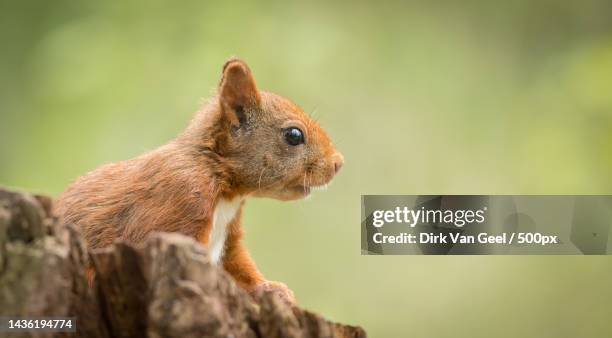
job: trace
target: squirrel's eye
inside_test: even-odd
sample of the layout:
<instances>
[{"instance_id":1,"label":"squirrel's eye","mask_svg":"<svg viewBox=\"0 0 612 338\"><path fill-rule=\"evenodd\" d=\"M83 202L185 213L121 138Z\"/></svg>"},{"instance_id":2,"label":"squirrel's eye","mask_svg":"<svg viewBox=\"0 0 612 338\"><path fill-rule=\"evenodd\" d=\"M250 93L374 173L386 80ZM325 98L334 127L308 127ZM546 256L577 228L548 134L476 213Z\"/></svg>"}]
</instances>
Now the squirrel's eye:
<instances>
[{"instance_id":1,"label":"squirrel's eye","mask_svg":"<svg viewBox=\"0 0 612 338\"><path fill-rule=\"evenodd\" d=\"M296 146L300 144L304 143L304 137L302 132L300 129L293 127L289 128L287 128L284 132L284 136L286 141L289 145Z\"/></svg>"}]
</instances>

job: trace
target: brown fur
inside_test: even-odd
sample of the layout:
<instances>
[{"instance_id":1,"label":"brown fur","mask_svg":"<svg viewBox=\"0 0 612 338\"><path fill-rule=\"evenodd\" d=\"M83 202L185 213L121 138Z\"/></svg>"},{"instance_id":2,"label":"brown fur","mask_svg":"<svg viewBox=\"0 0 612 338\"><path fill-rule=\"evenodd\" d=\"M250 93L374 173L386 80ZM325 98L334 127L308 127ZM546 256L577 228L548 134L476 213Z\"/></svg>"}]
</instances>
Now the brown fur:
<instances>
[{"instance_id":1,"label":"brown fur","mask_svg":"<svg viewBox=\"0 0 612 338\"><path fill-rule=\"evenodd\" d=\"M103 248L120 239L136 243L142 242L152 231L178 232L195 238L203 244L208 243L214 209L220 198L232 199L235 195L269 197L285 200L302 198L308 194L311 187L325 184L330 181L344 161L322 128L291 101L275 94L259 91L247 65L239 59L230 59L224 66L218 93L196 115L186 130L166 145L130 160L105 165L79 178L61 194L56 205L56 212L64 222L79 225L90 248ZM260 288L272 288L292 297L290 291L281 283L265 282L242 243L241 208L229 224L222 261L224 267L242 287L250 291ZM291 146L284 140L283 129L297 126L305 135L305 144Z\"/></svg>"}]
</instances>

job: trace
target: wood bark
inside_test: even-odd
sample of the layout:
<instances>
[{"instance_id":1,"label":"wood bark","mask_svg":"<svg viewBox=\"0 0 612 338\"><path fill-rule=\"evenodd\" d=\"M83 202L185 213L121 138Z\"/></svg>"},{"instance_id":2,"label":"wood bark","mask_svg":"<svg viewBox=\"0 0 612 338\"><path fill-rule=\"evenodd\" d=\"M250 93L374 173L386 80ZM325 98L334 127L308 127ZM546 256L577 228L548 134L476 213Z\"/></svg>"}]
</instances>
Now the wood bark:
<instances>
[{"instance_id":1,"label":"wood bark","mask_svg":"<svg viewBox=\"0 0 612 338\"><path fill-rule=\"evenodd\" d=\"M314 313L297 307L288 306L273 293L263 293L252 297L234 283L229 275L211 263L205 248L190 238L173 233L159 233L152 235L141 247L119 241L111 247L89 253L75 226L60 226L51 214L52 201L49 197L0 189L0 316L36 317L47 316L76 317L77 337L97 338L116 337L249 337L300 337L366 337L365 331L359 327L333 323ZM74 337L75 333L29 331L10 334L15 337ZM88 285L85 270L89 265L94 269L96 277L92 286Z\"/></svg>"}]
</instances>

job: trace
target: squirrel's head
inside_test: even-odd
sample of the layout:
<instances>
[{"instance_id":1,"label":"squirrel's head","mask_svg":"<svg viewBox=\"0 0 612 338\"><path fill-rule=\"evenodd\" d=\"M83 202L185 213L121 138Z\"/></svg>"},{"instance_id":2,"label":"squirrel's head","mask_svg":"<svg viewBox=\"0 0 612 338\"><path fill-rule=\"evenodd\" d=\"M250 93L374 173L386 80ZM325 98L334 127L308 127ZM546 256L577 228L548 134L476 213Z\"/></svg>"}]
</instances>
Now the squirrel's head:
<instances>
[{"instance_id":1,"label":"squirrel's head","mask_svg":"<svg viewBox=\"0 0 612 338\"><path fill-rule=\"evenodd\" d=\"M283 200L297 199L307 196L312 188L326 186L343 165L343 156L338 152L325 131L298 106L286 98L270 93L258 90L250 70L246 63L238 59L231 59L224 64L222 77L218 89L217 114L215 144L216 151L232 171L232 185L249 194L256 196L277 198Z\"/></svg>"}]
</instances>

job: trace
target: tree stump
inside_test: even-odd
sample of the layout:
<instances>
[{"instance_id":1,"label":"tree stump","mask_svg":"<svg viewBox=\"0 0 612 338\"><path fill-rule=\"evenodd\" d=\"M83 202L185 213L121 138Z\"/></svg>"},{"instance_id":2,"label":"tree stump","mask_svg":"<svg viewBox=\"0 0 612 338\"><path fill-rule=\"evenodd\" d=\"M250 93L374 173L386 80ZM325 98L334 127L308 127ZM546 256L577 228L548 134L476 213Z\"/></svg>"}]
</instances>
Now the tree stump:
<instances>
[{"instance_id":1,"label":"tree stump","mask_svg":"<svg viewBox=\"0 0 612 338\"><path fill-rule=\"evenodd\" d=\"M233 337L238 338L277 337L281 338L336 337L366 338L366 333L359 327L333 323L314 313L287 305L273 293L261 293L253 298L240 288L224 270L212 264L205 248L191 238L171 233L155 233L141 247L124 242L116 242L113 246L92 252L88 252L75 226L61 226L51 214L52 200L48 197L0 189L0 316L29 317L76 317L76 336L89 338L124 337ZM74 333L29 331L11 334L15 337L73 337ZM85 272L87 266L92 266L96 276L93 285L89 288Z\"/></svg>"}]
</instances>

